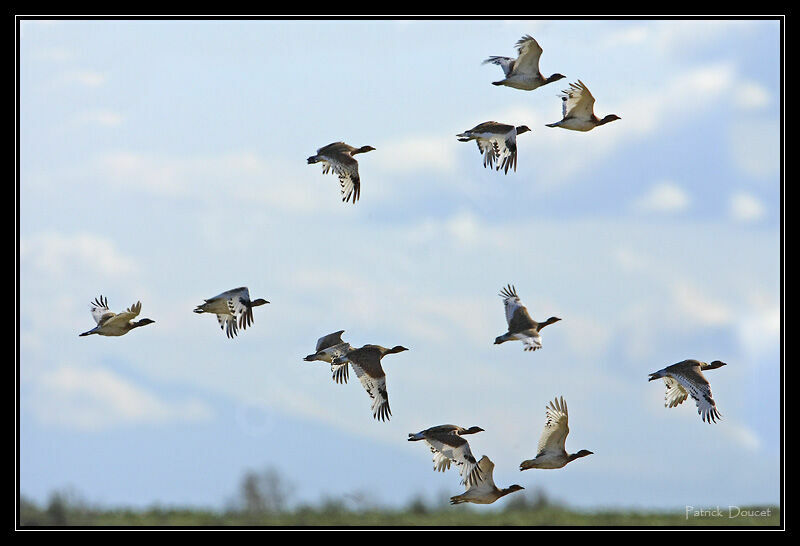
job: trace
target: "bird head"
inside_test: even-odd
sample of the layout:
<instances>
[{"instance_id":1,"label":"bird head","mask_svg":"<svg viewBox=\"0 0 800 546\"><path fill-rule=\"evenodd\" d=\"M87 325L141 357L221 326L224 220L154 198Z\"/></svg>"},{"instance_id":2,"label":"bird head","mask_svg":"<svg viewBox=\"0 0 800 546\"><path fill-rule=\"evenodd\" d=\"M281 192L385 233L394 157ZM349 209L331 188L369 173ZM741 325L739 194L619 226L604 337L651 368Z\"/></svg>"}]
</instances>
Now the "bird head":
<instances>
[{"instance_id":1,"label":"bird head","mask_svg":"<svg viewBox=\"0 0 800 546\"><path fill-rule=\"evenodd\" d=\"M601 120L599 124L605 124L616 120L623 119L617 115L613 114L608 114L610 115L607 115Z\"/></svg>"}]
</instances>

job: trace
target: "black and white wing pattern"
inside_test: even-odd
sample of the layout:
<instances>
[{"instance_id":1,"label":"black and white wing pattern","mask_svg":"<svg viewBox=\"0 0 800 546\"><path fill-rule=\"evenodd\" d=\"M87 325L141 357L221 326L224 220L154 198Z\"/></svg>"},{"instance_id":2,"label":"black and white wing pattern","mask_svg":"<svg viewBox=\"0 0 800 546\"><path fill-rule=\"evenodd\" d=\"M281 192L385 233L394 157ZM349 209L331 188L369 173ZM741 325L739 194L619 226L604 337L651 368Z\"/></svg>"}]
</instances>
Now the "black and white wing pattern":
<instances>
[{"instance_id":1,"label":"black and white wing pattern","mask_svg":"<svg viewBox=\"0 0 800 546\"><path fill-rule=\"evenodd\" d=\"M478 483L481 478L481 473L476 460L471 451L467 440L456 434L425 434L425 440L433 454L434 470L442 472L450 468L451 461L459 467L459 473L461 477L461 483L469 487Z\"/></svg>"},{"instance_id":2,"label":"black and white wing pattern","mask_svg":"<svg viewBox=\"0 0 800 546\"><path fill-rule=\"evenodd\" d=\"M238 334L237 319L234 315L226 314L217 314L216 316L222 330L225 331L227 337L231 339L235 337Z\"/></svg>"},{"instance_id":3,"label":"black and white wing pattern","mask_svg":"<svg viewBox=\"0 0 800 546\"><path fill-rule=\"evenodd\" d=\"M386 385L386 378L380 363L375 367L363 362L357 363L351 360L350 363L354 372L371 399L371 408L374 418L381 421L386 421L390 419L391 413Z\"/></svg>"},{"instance_id":4,"label":"black and white wing pattern","mask_svg":"<svg viewBox=\"0 0 800 546\"><path fill-rule=\"evenodd\" d=\"M97 325L100 325L115 315L115 313L111 312L108 306L107 299L101 295L90 304L90 311Z\"/></svg>"},{"instance_id":5,"label":"black and white wing pattern","mask_svg":"<svg viewBox=\"0 0 800 546\"><path fill-rule=\"evenodd\" d=\"M360 196L360 180L357 160L350 156L345 154L341 154L338 161L333 166L334 170L339 177L342 199L343 202L349 202L352 197L353 205L357 202Z\"/></svg>"},{"instance_id":6,"label":"black and white wing pattern","mask_svg":"<svg viewBox=\"0 0 800 546\"><path fill-rule=\"evenodd\" d=\"M523 341L525 351L533 351L542 347L541 336L538 331L538 324L530 316L526 307L522 304L520 299L517 294L514 286L510 285L502 289L499 295L503 298L505 313L509 332L514 338Z\"/></svg>"},{"instance_id":7,"label":"black and white wing pattern","mask_svg":"<svg viewBox=\"0 0 800 546\"><path fill-rule=\"evenodd\" d=\"M503 142L501 153L502 161L498 166L498 170L502 169L506 175L511 168L516 172L517 160L516 132L514 131L507 136Z\"/></svg>"},{"instance_id":8,"label":"black and white wing pattern","mask_svg":"<svg viewBox=\"0 0 800 546\"><path fill-rule=\"evenodd\" d=\"M229 312L238 322L238 328L243 330L252 325L253 321L253 314L250 302L249 289L242 287L231 294L227 299L227 305Z\"/></svg>"},{"instance_id":9,"label":"black and white wing pattern","mask_svg":"<svg viewBox=\"0 0 800 546\"><path fill-rule=\"evenodd\" d=\"M515 59L507 57L501 56L491 56L481 63L484 64L490 64L488 63L499 65L502 69L507 78L513 71L515 63Z\"/></svg>"},{"instance_id":10,"label":"black and white wing pattern","mask_svg":"<svg viewBox=\"0 0 800 546\"><path fill-rule=\"evenodd\" d=\"M562 92L562 112L564 118L571 117L586 120L593 118L594 114L593 110L595 99L583 82L578 79L578 83L570 83L570 88Z\"/></svg>"},{"instance_id":11,"label":"black and white wing pattern","mask_svg":"<svg viewBox=\"0 0 800 546\"><path fill-rule=\"evenodd\" d=\"M476 143L483 158L483 166L492 169L498 158L495 151L495 146L491 141L482 139L476 139Z\"/></svg>"},{"instance_id":12,"label":"black and white wing pattern","mask_svg":"<svg viewBox=\"0 0 800 546\"><path fill-rule=\"evenodd\" d=\"M672 371L670 375L688 394L695 401L698 412L704 422L710 423L722 418L713 399L709 383L698 369L697 371L682 372Z\"/></svg>"}]
</instances>

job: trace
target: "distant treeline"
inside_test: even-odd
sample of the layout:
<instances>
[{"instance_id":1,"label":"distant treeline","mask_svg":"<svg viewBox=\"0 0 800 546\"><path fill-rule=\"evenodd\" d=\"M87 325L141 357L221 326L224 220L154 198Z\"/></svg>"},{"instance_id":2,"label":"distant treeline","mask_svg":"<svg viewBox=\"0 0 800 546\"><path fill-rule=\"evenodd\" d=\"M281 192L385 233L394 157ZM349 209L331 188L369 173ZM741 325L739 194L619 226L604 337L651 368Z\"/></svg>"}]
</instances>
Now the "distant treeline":
<instances>
[{"instance_id":1,"label":"distant treeline","mask_svg":"<svg viewBox=\"0 0 800 546\"><path fill-rule=\"evenodd\" d=\"M431 502L418 495L402 508L383 508L366 493L352 493L339 498L325 498L316 504L289 504L291 488L274 469L259 473L246 472L235 496L223 510L151 507L144 509L119 509L91 506L75 492L67 490L54 492L43 506L23 497L19 501L20 525L25 526L674 526L697 525L776 526L780 525L780 512L778 506L740 507L734 518L727 507L704 509L696 508L691 512L582 511L569 508L551 500L543 490L523 491L501 500L497 509L467 505L450 506L446 494Z\"/></svg>"}]
</instances>

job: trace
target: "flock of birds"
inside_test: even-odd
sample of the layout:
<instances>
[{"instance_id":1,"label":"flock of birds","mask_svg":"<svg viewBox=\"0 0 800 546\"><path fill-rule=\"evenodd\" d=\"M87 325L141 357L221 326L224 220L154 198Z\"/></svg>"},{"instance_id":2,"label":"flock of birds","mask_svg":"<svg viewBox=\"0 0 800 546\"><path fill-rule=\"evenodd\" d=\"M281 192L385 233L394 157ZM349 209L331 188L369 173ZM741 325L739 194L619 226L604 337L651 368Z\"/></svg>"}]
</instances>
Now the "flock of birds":
<instances>
[{"instance_id":1,"label":"flock of birds","mask_svg":"<svg viewBox=\"0 0 800 546\"><path fill-rule=\"evenodd\" d=\"M453 463L457 466L466 492L451 498L451 504L466 503L489 504L504 496L524 488L516 484L500 490L493 481L494 465L487 455L476 461L464 436L484 431L476 425L468 428L448 424L435 426L408 435L408 441L424 441L433 453L434 470L445 472ZM321 361L330 364L333 382L348 383L350 367L371 399L371 410L375 420L388 421L391 417L385 372L381 364L384 356L409 350L400 345L391 348L370 344L357 348L344 341L341 330L318 338L314 353L304 357L305 362ZM650 374L649 381L663 379L666 386L665 407L673 408L690 397L694 400L702 420L709 423L721 418L711 394L710 385L702 372L724 366L720 360L707 363L690 359L669 366ZM565 443L569 432L567 404L561 396L546 406L545 424L537 448L536 457L520 463L520 470L562 468L572 461L593 454L589 449L567 454ZM516 136L531 130L526 126L487 121L457 135L459 141L475 140L486 167L504 171L516 170L517 160ZM535 39L527 34L517 42L518 58L491 56L483 62L497 64L503 69L505 78L492 84L530 91L564 78L557 73L545 78L538 69L542 50ZM193 310L196 314L209 313L216 315L220 327L231 340L254 323L253 308L271 303L261 298L251 300L248 287L239 287L205 300ZM342 142L335 142L319 149L307 160L309 164L321 163L323 175L331 172L340 178L342 202L357 202L360 196L360 178L355 155L375 150L371 145L356 148ZM495 345L516 340L522 342L525 351L535 351L542 348L541 329L562 319L554 316L542 322L534 321L521 301L514 286L508 285L501 290L508 330L494 340ZM599 119L594 113L594 98L584 83L579 80L562 93L562 119L546 126L584 132L621 118L613 113ZM134 321L141 311L140 301L119 314L110 311L106 297L100 296L89 307L97 326L79 335L121 336L136 328L155 323L149 317Z\"/></svg>"}]
</instances>

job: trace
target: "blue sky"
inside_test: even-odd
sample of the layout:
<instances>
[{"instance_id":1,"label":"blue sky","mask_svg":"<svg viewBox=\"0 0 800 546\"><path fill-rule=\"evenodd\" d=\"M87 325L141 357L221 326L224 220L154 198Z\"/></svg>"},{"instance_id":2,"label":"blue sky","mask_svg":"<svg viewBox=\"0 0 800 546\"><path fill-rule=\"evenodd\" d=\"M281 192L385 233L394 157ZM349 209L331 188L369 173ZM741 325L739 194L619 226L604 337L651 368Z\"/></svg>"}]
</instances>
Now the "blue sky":
<instances>
[{"instance_id":1,"label":"blue sky","mask_svg":"<svg viewBox=\"0 0 800 546\"><path fill-rule=\"evenodd\" d=\"M570 505L652 508L779 502L780 333L779 24L775 21L58 21L22 21L20 47L20 275L21 491L41 501L54 489L71 485L92 502L137 506L158 503L222 507L245 470L275 466L295 487L295 502L364 491L381 504L400 505L413 496L460 493L457 473L434 474L428 450L405 440L407 433L445 422L486 429L470 441L474 453L494 459L496 483L541 487ZM334 385L325 366L302 362L320 336L341 329L352 344L404 345L412 350L384 360L393 417L387 424L374 421L360 384ZM662 384L647 383L647 373L686 358L726 361L729 366L708 373L723 422L702 424L692 404L665 410ZM595 454L558 471L517 471L519 462L534 455L548 401L563 394L571 411L567 450L591 449ZM459 143L454 135L488 119L532 127L519 138L518 172L506 176L483 168L474 144ZM515 41L528 32L544 47L540 70L569 78L532 92L492 86L501 69L479 63L489 55L514 55ZM212 318L190 312L204 298L243 284L272 304L255 309L255 325L231 342ZM544 350L524 354L520 344L491 345L506 327L499 288L512 282L535 319L556 315L564 320L544 330ZM337 180L304 159L336 139L377 149L360 157L361 199L356 206L341 204ZM579 78L591 88L598 116L616 112L623 119L585 134L544 127L560 118L559 90ZM144 315L157 323L120 338L77 337L93 325L87 303L102 292L117 311L141 299Z\"/></svg>"}]
</instances>

